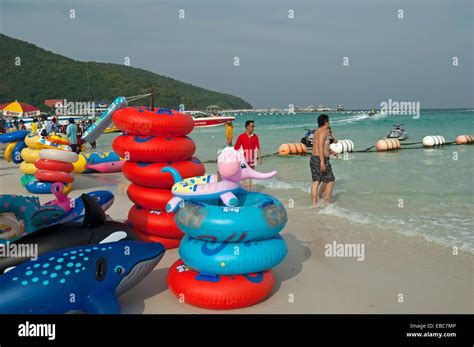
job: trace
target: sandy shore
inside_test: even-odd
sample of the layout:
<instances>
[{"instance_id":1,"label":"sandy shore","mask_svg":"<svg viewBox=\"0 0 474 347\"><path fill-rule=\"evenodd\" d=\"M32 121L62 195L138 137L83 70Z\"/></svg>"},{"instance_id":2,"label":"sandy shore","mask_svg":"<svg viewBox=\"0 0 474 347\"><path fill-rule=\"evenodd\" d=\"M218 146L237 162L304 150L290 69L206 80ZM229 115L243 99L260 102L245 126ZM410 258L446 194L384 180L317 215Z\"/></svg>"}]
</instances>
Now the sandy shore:
<instances>
[{"instance_id":1,"label":"sandy shore","mask_svg":"<svg viewBox=\"0 0 474 347\"><path fill-rule=\"evenodd\" d=\"M329 216L318 214L317 210L306 208L306 197L296 196L294 208L288 208L289 221L282 235L288 243L288 256L275 270L277 283L270 297L265 301L255 306L239 310L228 311L234 313L474 313L474 256L460 251L458 255L453 255L452 249L430 243L420 238L403 236L369 226L357 225ZM214 312L179 303L167 288L166 279L168 268L179 256L177 249L167 252L163 259L149 276L135 288L120 298L124 313L209 313ZM71 197L77 197L80 193L100 189L106 189L115 193L115 203L107 212L112 218L121 221L125 220L131 204L126 195L128 183L121 174L105 174L77 175ZM17 166L10 165L2 159L0 163L0 184L2 193L29 195L20 184L21 174ZM332 258L325 256L325 244L340 243L352 243L363 244L365 248L364 261L359 261L355 258ZM277 197L284 202L288 200L288 192L264 190L261 186L257 188ZM52 199L51 195L40 196L42 202ZM402 293L404 302L399 302Z\"/></svg>"}]
</instances>

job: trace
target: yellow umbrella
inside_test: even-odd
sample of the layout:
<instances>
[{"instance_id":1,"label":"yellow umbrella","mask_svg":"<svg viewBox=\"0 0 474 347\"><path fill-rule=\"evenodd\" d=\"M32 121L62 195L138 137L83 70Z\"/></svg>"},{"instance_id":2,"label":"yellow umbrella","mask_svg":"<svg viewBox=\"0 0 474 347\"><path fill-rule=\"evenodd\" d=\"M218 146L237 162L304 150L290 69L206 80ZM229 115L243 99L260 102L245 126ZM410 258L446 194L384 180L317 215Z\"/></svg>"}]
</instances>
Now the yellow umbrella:
<instances>
[{"instance_id":1,"label":"yellow umbrella","mask_svg":"<svg viewBox=\"0 0 474 347\"><path fill-rule=\"evenodd\" d=\"M21 102L16 101L14 102L8 103L0 105L0 111L3 116L12 117L32 117L40 115L40 110L34 106Z\"/></svg>"}]
</instances>

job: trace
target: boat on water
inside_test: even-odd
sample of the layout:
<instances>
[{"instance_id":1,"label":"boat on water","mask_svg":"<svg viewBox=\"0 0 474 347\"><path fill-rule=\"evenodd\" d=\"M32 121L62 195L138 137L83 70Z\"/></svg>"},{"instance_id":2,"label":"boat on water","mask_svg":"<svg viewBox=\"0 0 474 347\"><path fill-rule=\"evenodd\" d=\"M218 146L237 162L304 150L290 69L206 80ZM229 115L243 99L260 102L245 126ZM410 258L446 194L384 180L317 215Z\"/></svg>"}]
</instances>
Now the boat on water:
<instances>
[{"instance_id":1,"label":"boat on water","mask_svg":"<svg viewBox=\"0 0 474 347\"><path fill-rule=\"evenodd\" d=\"M393 129L391 131L387 136L387 138L392 138L400 140L405 140L408 136L408 134L405 128L401 127L405 124L395 124L394 126L393 124Z\"/></svg>"},{"instance_id":2,"label":"boat on water","mask_svg":"<svg viewBox=\"0 0 474 347\"><path fill-rule=\"evenodd\" d=\"M193 117L195 127L212 127L222 125L230 121L234 121L235 117L231 116L216 114L210 114L200 111L184 111Z\"/></svg>"}]
</instances>

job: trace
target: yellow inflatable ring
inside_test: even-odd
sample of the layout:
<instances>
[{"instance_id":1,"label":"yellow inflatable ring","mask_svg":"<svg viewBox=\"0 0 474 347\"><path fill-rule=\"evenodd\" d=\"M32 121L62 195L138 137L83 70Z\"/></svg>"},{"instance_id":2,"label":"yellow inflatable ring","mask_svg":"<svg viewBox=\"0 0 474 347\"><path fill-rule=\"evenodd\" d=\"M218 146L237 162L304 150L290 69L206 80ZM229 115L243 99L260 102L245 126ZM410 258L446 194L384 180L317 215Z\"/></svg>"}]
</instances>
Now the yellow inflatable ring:
<instances>
[{"instance_id":1,"label":"yellow inflatable ring","mask_svg":"<svg viewBox=\"0 0 474 347\"><path fill-rule=\"evenodd\" d=\"M82 173L86 170L87 160L84 154L80 154L78 155L78 159L77 161L73 163L75 173Z\"/></svg>"},{"instance_id":2,"label":"yellow inflatable ring","mask_svg":"<svg viewBox=\"0 0 474 347\"><path fill-rule=\"evenodd\" d=\"M38 170L34 164L33 163L29 163L25 161L22 161L20 164L20 169L23 173L31 175L34 175Z\"/></svg>"},{"instance_id":3,"label":"yellow inflatable ring","mask_svg":"<svg viewBox=\"0 0 474 347\"><path fill-rule=\"evenodd\" d=\"M8 144L5 150L4 155L5 159L7 162L11 162L12 161L12 157L13 151L17 143L18 142L12 142Z\"/></svg>"},{"instance_id":4,"label":"yellow inflatable ring","mask_svg":"<svg viewBox=\"0 0 474 347\"><path fill-rule=\"evenodd\" d=\"M58 149L63 150L70 151L72 150L70 146L56 143L49 141L48 139L36 134L37 133L30 133L25 137L25 141L26 145L30 148L37 149Z\"/></svg>"},{"instance_id":5,"label":"yellow inflatable ring","mask_svg":"<svg viewBox=\"0 0 474 347\"><path fill-rule=\"evenodd\" d=\"M66 135L61 133L50 133L50 135L45 138L51 142L52 142L64 145L70 145L70 143Z\"/></svg>"},{"instance_id":6,"label":"yellow inflatable ring","mask_svg":"<svg viewBox=\"0 0 474 347\"><path fill-rule=\"evenodd\" d=\"M21 152L21 158L25 161L29 163L33 163L39 159L39 151L41 150L25 147Z\"/></svg>"}]
</instances>

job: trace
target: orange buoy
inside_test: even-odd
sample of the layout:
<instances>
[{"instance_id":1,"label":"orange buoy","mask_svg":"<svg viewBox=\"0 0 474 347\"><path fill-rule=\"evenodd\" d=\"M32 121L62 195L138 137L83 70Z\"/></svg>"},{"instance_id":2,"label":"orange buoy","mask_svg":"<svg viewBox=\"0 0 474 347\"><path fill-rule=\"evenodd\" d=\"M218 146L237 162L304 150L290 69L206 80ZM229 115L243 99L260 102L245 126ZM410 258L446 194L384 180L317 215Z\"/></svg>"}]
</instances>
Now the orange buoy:
<instances>
[{"instance_id":1,"label":"orange buoy","mask_svg":"<svg viewBox=\"0 0 474 347\"><path fill-rule=\"evenodd\" d=\"M281 144L278 151L279 155L306 155L307 151L307 146L302 143L284 143L286 144Z\"/></svg>"},{"instance_id":2,"label":"orange buoy","mask_svg":"<svg viewBox=\"0 0 474 347\"><path fill-rule=\"evenodd\" d=\"M457 145L470 144L474 143L474 135L458 135L456 139L456 143Z\"/></svg>"},{"instance_id":3,"label":"orange buoy","mask_svg":"<svg viewBox=\"0 0 474 347\"><path fill-rule=\"evenodd\" d=\"M399 149L400 147L400 141L397 139L393 139L387 138L389 139L384 139L377 141L376 146L375 146L377 151L386 151L390 150Z\"/></svg>"}]
</instances>

